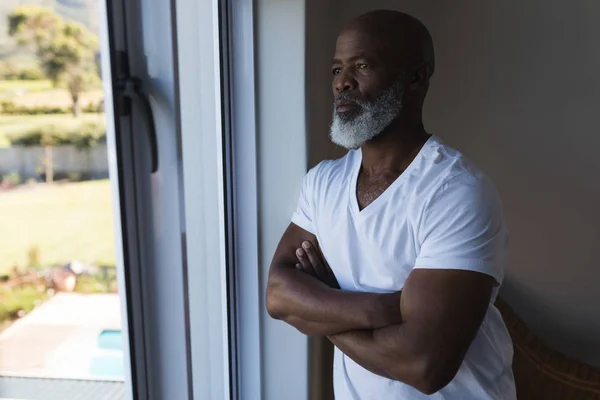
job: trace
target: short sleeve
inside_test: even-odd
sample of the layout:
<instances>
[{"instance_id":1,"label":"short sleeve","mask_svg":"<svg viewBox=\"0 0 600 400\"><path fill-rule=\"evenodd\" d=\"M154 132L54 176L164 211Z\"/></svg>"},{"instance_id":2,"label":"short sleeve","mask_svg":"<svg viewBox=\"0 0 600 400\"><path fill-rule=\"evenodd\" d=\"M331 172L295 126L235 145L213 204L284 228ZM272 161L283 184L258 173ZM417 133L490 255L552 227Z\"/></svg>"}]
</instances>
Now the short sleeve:
<instances>
[{"instance_id":1,"label":"short sleeve","mask_svg":"<svg viewBox=\"0 0 600 400\"><path fill-rule=\"evenodd\" d=\"M291 220L294 224L315 235L316 234L313 221L315 216L314 201L317 182L316 177L320 164L309 171L305 176L303 180L301 192L297 204L296 210L293 214Z\"/></svg>"},{"instance_id":2,"label":"short sleeve","mask_svg":"<svg viewBox=\"0 0 600 400\"><path fill-rule=\"evenodd\" d=\"M490 181L484 176L478 177L467 174L454 178L439 189L425 207L417 236L421 245L419 254L415 263L415 268L472 270L492 276L498 284L502 283L507 255L508 238L503 219L502 205L499 195Z\"/></svg>"}]
</instances>

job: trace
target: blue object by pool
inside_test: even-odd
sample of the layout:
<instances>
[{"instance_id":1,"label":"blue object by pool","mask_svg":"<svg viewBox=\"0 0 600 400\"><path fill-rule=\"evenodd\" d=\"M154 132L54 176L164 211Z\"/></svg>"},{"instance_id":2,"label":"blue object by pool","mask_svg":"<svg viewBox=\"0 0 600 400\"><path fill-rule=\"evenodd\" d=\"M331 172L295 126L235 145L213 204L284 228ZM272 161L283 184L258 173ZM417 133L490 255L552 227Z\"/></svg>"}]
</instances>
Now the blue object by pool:
<instances>
[{"instance_id":1,"label":"blue object by pool","mask_svg":"<svg viewBox=\"0 0 600 400\"><path fill-rule=\"evenodd\" d=\"M99 334L97 345L99 349L110 350L118 350L122 351L122 335L120 330L104 330Z\"/></svg>"},{"instance_id":2,"label":"blue object by pool","mask_svg":"<svg viewBox=\"0 0 600 400\"><path fill-rule=\"evenodd\" d=\"M97 342L97 354L93 357L90 368L90 373L96 376L110 378L124 378L124 372L122 344L122 335L120 330L105 330L100 333Z\"/></svg>"}]
</instances>

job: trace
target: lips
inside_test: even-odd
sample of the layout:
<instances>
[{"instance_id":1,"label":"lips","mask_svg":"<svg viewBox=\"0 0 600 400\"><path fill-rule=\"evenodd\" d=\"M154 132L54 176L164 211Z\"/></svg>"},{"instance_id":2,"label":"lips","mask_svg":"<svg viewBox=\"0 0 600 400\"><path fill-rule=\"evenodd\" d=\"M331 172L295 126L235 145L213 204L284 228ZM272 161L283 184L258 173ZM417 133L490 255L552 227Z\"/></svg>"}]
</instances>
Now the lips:
<instances>
[{"instance_id":1,"label":"lips","mask_svg":"<svg viewBox=\"0 0 600 400\"><path fill-rule=\"evenodd\" d=\"M351 101L341 100L343 101L336 101L335 105L336 107L336 111L339 113L343 113L348 111L353 110L359 107L360 106L356 103Z\"/></svg>"}]
</instances>

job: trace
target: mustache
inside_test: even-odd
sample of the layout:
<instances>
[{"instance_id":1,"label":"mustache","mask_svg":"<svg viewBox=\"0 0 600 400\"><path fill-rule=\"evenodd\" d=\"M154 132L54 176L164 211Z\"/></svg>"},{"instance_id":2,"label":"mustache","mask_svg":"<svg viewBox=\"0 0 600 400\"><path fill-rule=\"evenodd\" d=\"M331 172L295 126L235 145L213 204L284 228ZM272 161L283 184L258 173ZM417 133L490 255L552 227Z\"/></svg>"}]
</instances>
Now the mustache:
<instances>
[{"instance_id":1,"label":"mustache","mask_svg":"<svg viewBox=\"0 0 600 400\"><path fill-rule=\"evenodd\" d=\"M364 107L369 103L367 102L357 95L349 92L342 92L334 98L334 106L339 102L352 102L362 107Z\"/></svg>"}]
</instances>

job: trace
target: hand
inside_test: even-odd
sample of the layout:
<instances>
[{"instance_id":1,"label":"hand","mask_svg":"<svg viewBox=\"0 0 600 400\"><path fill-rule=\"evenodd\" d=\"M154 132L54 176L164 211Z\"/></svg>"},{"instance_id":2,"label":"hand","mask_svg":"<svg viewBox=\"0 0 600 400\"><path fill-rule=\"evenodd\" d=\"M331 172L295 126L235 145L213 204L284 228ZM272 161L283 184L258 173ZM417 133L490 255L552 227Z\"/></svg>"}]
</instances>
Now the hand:
<instances>
[{"instance_id":1,"label":"hand","mask_svg":"<svg viewBox=\"0 0 600 400\"><path fill-rule=\"evenodd\" d=\"M296 269L306 273L314 277L329 286L336 289L340 288L336 278L319 249L310 242L306 241L302 243L302 247L296 250L296 255L298 260L298 264L296 264Z\"/></svg>"}]
</instances>

